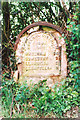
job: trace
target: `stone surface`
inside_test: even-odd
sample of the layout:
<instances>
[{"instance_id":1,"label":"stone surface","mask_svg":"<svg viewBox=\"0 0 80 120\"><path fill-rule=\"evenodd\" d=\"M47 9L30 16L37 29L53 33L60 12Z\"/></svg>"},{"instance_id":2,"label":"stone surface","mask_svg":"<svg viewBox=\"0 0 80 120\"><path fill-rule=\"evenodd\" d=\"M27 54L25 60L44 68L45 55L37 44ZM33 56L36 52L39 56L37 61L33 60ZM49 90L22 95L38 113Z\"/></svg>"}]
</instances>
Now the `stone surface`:
<instances>
[{"instance_id":1,"label":"stone surface","mask_svg":"<svg viewBox=\"0 0 80 120\"><path fill-rule=\"evenodd\" d=\"M31 34L30 35L27 39L27 41L26 41L24 46L23 61L23 67L24 65L23 70L25 75L28 76L50 76L54 74L55 75L59 75L60 71L60 67L59 54L59 49L56 41L53 36L49 33L46 33L42 31L38 31L40 32L35 32Z\"/></svg>"},{"instance_id":2,"label":"stone surface","mask_svg":"<svg viewBox=\"0 0 80 120\"><path fill-rule=\"evenodd\" d=\"M41 27L44 29L39 30L39 26L33 29L31 28L32 29L27 32L29 33L20 38L20 42L18 44L16 52L16 56L18 71L15 73L19 73L19 81L22 82L26 80L29 85L31 80L33 84L34 83L38 83L39 80L47 79L47 85L51 87L51 86L57 82L60 82L61 78L62 78L66 77L67 73L67 63L66 52L66 47L65 42L60 33L58 32L54 29L47 27ZM15 77L15 80L17 80L17 77ZM17 74L16 76L18 76Z\"/></svg>"}]
</instances>

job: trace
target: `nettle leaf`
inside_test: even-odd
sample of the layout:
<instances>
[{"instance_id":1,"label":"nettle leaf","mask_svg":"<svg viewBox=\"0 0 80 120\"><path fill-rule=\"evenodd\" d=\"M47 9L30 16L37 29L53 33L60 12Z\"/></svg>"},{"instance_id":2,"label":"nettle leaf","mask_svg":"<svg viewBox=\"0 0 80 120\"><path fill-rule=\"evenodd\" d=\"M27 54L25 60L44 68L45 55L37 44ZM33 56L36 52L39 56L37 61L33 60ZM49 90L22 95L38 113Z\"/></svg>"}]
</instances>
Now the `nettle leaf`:
<instances>
[{"instance_id":1,"label":"nettle leaf","mask_svg":"<svg viewBox=\"0 0 80 120\"><path fill-rule=\"evenodd\" d=\"M78 95L79 94L75 91L74 91L70 94L74 97L77 97Z\"/></svg>"},{"instance_id":2,"label":"nettle leaf","mask_svg":"<svg viewBox=\"0 0 80 120\"><path fill-rule=\"evenodd\" d=\"M69 105L68 105L65 110L70 110L71 106Z\"/></svg>"},{"instance_id":3,"label":"nettle leaf","mask_svg":"<svg viewBox=\"0 0 80 120\"><path fill-rule=\"evenodd\" d=\"M74 22L70 22L71 25L74 25L76 23Z\"/></svg>"},{"instance_id":4,"label":"nettle leaf","mask_svg":"<svg viewBox=\"0 0 80 120\"><path fill-rule=\"evenodd\" d=\"M68 18L67 21L67 23L70 23L70 18Z\"/></svg>"},{"instance_id":5,"label":"nettle leaf","mask_svg":"<svg viewBox=\"0 0 80 120\"><path fill-rule=\"evenodd\" d=\"M71 102L76 105L78 105L80 104L76 101Z\"/></svg>"},{"instance_id":6,"label":"nettle leaf","mask_svg":"<svg viewBox=\"0 0 80 120\"><path fill-rule=\"evenodd\" d=\"M17 94L17 96L15 98L16 101L20 100L21 96L21 94Z\"/></svg>"},{"instance_id":7,"label":"nettle leaf","mask_svg":"<svg viewBox=\"0 0 80 120\"><path fill-rule=\"evenodd\" d=\"M77 15L73 15L75 16L72 18L76 20L78 18Z\"/></svg>"}]
</instances>

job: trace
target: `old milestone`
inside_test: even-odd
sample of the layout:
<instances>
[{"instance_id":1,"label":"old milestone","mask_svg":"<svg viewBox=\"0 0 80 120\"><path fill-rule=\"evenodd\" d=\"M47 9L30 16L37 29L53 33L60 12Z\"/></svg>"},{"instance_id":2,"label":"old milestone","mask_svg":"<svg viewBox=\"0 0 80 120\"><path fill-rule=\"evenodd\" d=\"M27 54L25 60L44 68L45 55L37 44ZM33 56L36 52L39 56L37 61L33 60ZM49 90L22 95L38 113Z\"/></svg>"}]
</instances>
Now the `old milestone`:
<instances>
[{"instance_id":1,"label":"old milestone","mask_svg":"<svg viewBox=\"0 0 80 120\"><path fill-rule=\"evenodd\" d=\"M37 22L39 23L34 23L28 26L24 29L23 30L18 36L17 40L16 41L15 47L16 53L16 59L17 69L19 69L15 72L14 76L15 81L18 81L22 83L24 81L26 81L28 84L29 86L32 82L32 84L35 84L39 82L39 80L43 80L47 79L47 84L50 88L51 87L55 84L53 83L60 82L61 80L61 79L67 76L67 64L66 51L66 47L65 42L61 35L61 30L56 26L46 22Z\"/></svg>"}]
</instances>

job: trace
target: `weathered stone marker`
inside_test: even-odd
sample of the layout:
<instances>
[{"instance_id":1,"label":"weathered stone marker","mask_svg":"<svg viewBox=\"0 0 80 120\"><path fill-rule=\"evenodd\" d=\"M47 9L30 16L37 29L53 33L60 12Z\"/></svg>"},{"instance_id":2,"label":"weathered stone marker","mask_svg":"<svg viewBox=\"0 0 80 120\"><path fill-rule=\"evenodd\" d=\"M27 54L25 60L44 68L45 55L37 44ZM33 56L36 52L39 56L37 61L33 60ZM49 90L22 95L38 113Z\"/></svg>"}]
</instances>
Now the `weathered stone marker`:
<instances>
[{"instance_id":1,"label":"weathered stone marker","mask_svg":"<svg viewBox=\"0 0 80 120\"><path fill-rule=\"evenodd\" d=\"M33 24L32 24L23 29L23 31L19 34L17 39L16 41L15 48L14 48L16 51L16 58L18 70L15 72L16 76L16 79L14 80L18 80L18 78L20 82L27 80L27 83L30 84L30 82L35 83L33 84L38 83L39 80L42 80L47 79L47 83L49 87L53 86L53 84L60 81L62 77L63 78L66 77L67 73L67 66L66 51L66 47L65 42L61 35L62 33L61 29L54 25L50 23L44 22L38 22Z\"/></svg>"}]
</instances>

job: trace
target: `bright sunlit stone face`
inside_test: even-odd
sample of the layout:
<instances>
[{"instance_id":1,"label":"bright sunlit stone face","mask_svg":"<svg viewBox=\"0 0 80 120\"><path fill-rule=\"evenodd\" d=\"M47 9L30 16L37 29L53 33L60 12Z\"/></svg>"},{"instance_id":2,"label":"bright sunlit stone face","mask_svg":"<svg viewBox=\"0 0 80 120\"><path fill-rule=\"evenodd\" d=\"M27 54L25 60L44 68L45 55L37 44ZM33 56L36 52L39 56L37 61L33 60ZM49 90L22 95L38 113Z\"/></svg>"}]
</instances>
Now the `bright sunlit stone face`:
<instances>
[{"instance_id":1,"label":"bright sunlit stone face","mask_svg":"<svg viewBox=\"0 0 80 120\"><path fill-rule=\"evenodd\" d=\"M23 61L23 69L24 73L23 74L27 76L44 76L59 75L60 73L60 64L59 57L60 53L56 40L55 40L53 35L51 35L51 33L40 31L39 32L35 32L30 34L27 38L26 42L24 46Z\"/></svg>"}]
</instances>

